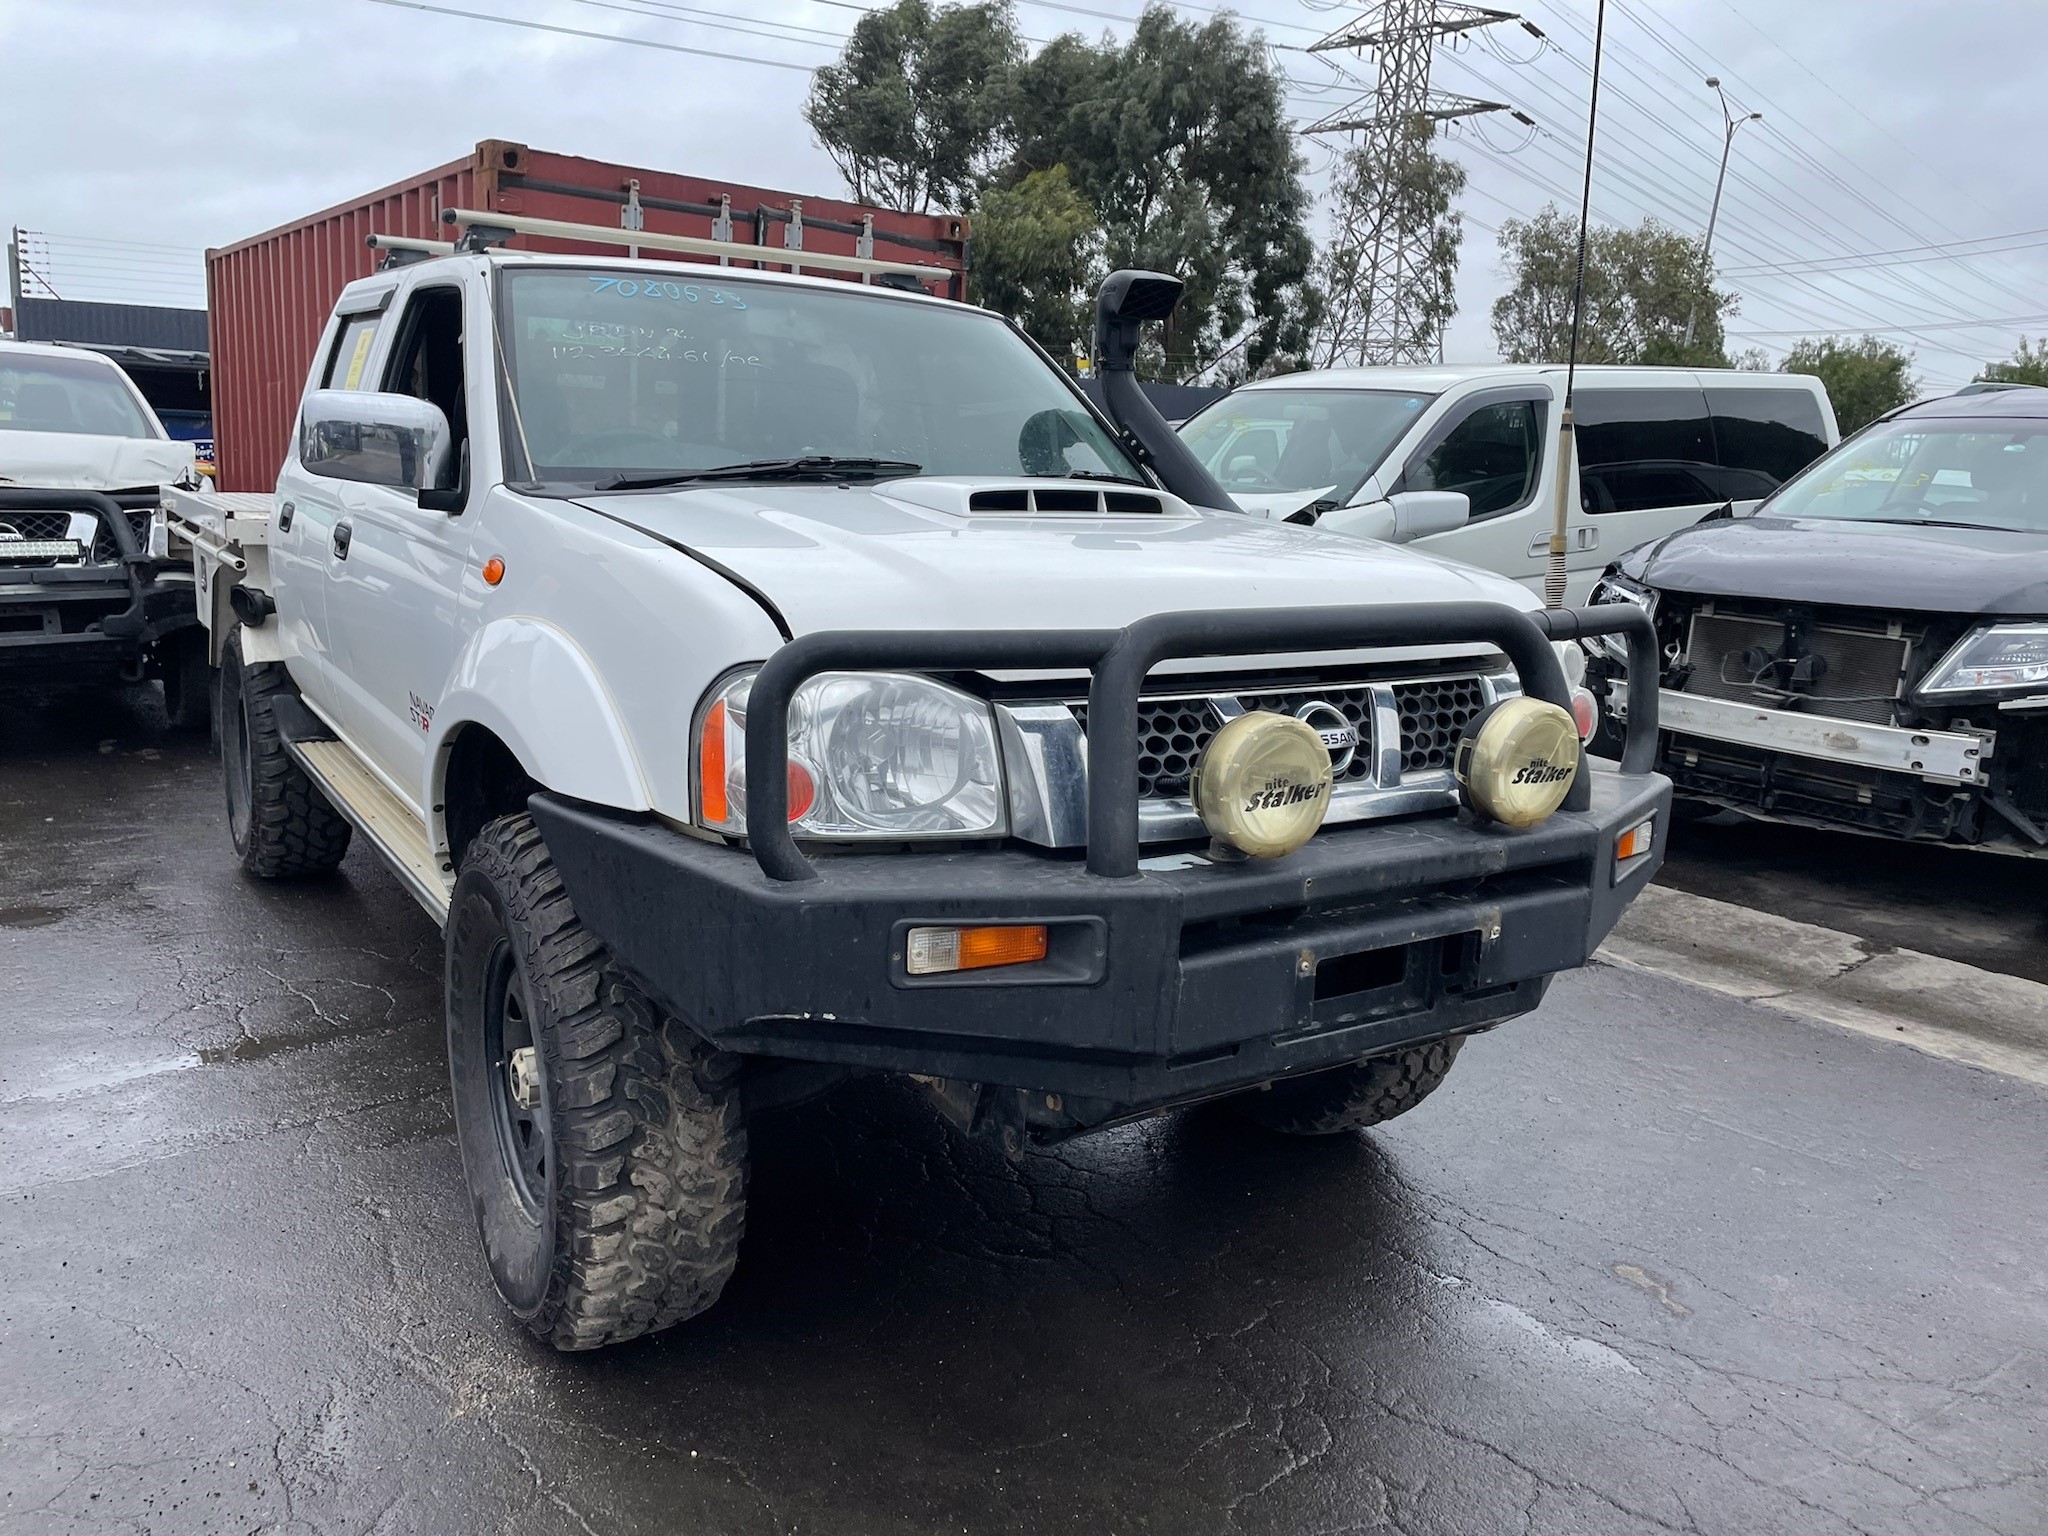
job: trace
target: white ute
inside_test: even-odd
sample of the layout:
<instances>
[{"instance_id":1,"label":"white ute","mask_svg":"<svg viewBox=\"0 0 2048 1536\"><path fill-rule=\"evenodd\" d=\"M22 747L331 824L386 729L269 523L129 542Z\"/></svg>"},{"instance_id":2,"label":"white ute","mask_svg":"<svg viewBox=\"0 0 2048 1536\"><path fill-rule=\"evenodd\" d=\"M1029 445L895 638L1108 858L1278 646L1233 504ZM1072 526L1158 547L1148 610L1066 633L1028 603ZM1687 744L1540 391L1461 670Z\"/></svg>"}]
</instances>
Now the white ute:
<instances>
[{"instance_id":1,"label":"white ute","mask_svg":"<svg viewBox=\"0 0 2048 1536\"><path fill-rule=\"evenodd\" d=\"M1659 863L1668 783L1647 771L1655 698L1635 699L1623 772L1582 761L1557 644L1594 629L1650 643L1635 611L1539 614L1514 582L1407 551L1241 516L1144 404L1129 371L1141 322L1170 312L1180 284L1158 274L1116 273L1098 302L1110 419L1010 323L912 291L920 268L805 254L875 282L510 251L475 218L464 245L347 285L319 347L274 505L182 498L223 668L219 716L232 838L247 871L272 878L331 870L360 833L445 931L448 1036L459 1143L491 1273L518 1318L560 1348L594 1347L679 1321L715 1301L741 1240L749 1113L802 1101L861 1071L910 1075L960 1127L1012 1153L1171 1106L1223 1096L1277 1130L1327 1134L1396 1115L1437 1086L1466 1037L1533 1008L1553 973L1582 963Z\"/></svg>"}]
</instances>

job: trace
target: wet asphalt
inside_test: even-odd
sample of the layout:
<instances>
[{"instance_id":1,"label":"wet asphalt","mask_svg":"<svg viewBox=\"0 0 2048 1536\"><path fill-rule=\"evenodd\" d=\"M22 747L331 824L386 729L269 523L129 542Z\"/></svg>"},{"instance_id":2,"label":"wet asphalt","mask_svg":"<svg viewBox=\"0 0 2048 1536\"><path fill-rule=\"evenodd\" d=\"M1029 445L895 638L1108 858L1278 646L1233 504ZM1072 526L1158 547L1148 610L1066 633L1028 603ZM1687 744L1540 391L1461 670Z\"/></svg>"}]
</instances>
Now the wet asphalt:
<instances>
[{"instance_id":1,"label":"wet asphalt","mask_svg":"<svg viewBox=\"0 0 2048 1536\"><path fill-rule=\"evenodd\" d=\"M721 1305L675 1332L593 1356L555 1356L501 1314L472 1237L449 1120L437 1001L439 935L364 851L323 881L263 888L237 876L220 822L218 768L204 743L164 735L145 700L116 696L0 708L0 1532L805 1532L2000 1533L2048 1532L2048 1096L2011 1080L1638 973L1600 967L1562 980L1541 1012L1473 1042L1431 1102L1378 1132L1311 1143L1272 1138L1208 1108L1008 1163L952 1135L892 1084L863 1083L759 1125L747 1248Z\"/></svg>"}]
</instances>

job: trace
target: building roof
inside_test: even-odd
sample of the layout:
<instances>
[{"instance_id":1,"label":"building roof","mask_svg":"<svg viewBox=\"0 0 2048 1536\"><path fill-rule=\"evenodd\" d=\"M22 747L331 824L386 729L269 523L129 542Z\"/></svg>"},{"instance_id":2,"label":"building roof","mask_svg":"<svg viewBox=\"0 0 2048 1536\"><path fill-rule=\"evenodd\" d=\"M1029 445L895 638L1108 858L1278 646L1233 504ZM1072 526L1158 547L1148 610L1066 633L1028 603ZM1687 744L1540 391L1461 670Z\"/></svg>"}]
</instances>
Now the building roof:
<instances>
[{"instance_id":1,"label":"building roof","mask_svg":"<svg viewBox=\"0 0 2048 1536\"><path fill-rule=\"evenodd\" d=\"M15 308L16 336L22 341L65 342L96 347L129 348L204 354L210 348L206 310L21 297Z\"/></svg>"}]
</instances>

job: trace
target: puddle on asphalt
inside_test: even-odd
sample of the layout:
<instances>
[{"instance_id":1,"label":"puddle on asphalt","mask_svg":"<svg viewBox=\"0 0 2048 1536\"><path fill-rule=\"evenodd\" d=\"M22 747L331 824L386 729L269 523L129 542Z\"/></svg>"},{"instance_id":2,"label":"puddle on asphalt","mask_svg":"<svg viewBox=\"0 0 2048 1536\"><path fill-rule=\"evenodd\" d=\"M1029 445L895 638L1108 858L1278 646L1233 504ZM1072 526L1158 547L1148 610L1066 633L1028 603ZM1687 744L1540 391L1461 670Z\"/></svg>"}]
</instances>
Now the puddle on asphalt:
<instances>
[{"instance_id":1,"label":"puddle on asphalt","mask_svg":"<svg viewBox=\"0 0 2048 1536\"><path fill-rule=\"evenodd\" d=\"M0 908L0 927L23 929L33 929L53 925L69 914L71 909L66 907L31 905Z\"/></svg>"},{"instance_id":2,"label":"puddle on asphalt","mask_svg":"<svg viewBox=\"0 0 2048 1536\"><path fill-rule=\"evenodd\" d=\"M1471 1293L1487 1310L1519 1331L1538 1339L1581 1364L1597 1368L1619 1370L1632 1375L1643 1375L1642 1370L1623 1353L1595 1340L1559 1332L1517 1306L1473 1289ZM1447 1289L1469 1289L1469 1282L1455 1276L1432 1274L1431 1278Z\"/></svg>"},{"instance_id":3,"label":"puddle on asphalt","mask_svg":"<svg viewBox=\"0 0 2048 1536\"><path fill-rule=\"evenodd\" d=\"M70 1068L52 1074L40 1085L0 1100L0 1104L52 1101L104 1090L162 1074L191 1069L202 1064L200 1054L181 1053L174 1056L151 1058L117 1064L96 1065L89 1062L74 1063Z\"/></svg>"}]
</instances>

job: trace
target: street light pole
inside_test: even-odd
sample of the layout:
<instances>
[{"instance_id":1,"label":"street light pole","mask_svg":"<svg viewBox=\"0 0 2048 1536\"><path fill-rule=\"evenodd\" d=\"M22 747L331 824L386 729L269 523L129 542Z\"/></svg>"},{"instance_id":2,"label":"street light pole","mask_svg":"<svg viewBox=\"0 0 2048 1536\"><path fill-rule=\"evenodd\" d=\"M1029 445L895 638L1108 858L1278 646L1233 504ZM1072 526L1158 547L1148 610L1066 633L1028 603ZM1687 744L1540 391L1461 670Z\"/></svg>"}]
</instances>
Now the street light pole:
<instances>
[{"instance_id":1,"label":"street light pole","mask_svg":"<svg viewBox=\"0 0 2048 1536\"><path fill-rule=\"evenodd\" d=\"M1736 116L1730 109L1718 77L1707 77L1705 83L1715 89L1724 115L1724 147L1702 248L1701 267L1702 286L1709 280L1711 249L1734 136L1743 123L1762 119L1761 111ZM1692 345L1695 333L1697 302L1696 296L1689 308L1683 343L1688 352Z\"/></svg>"}]
</instances>

